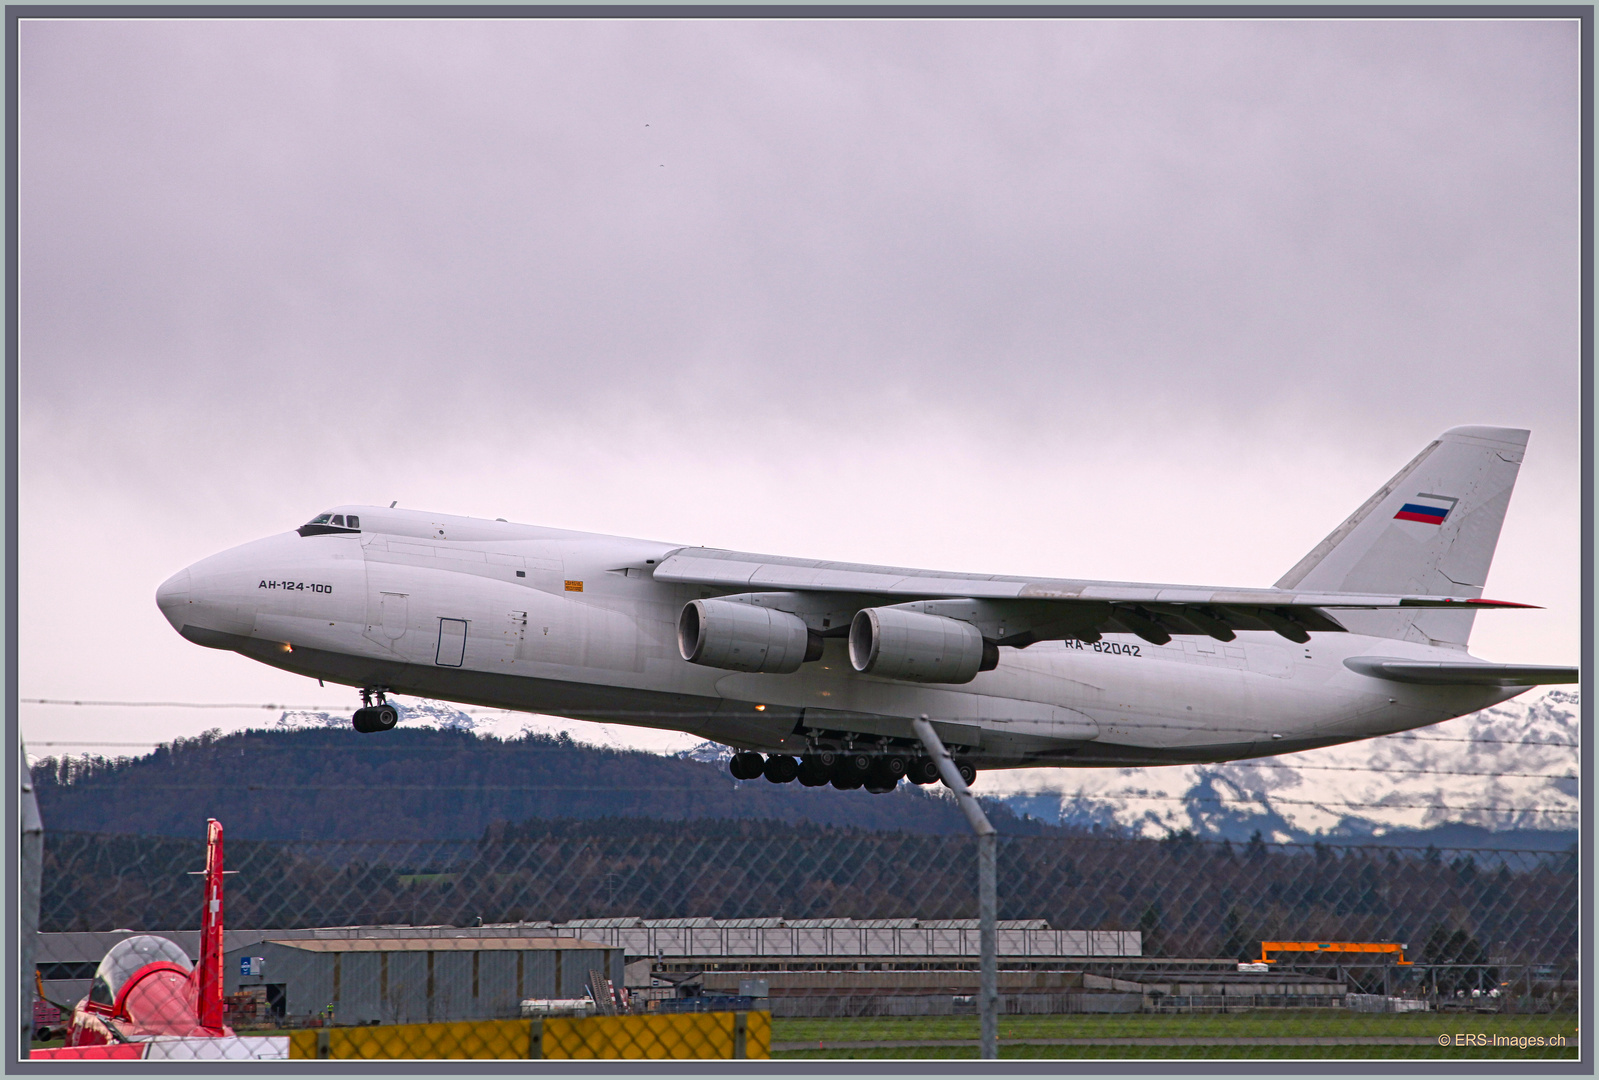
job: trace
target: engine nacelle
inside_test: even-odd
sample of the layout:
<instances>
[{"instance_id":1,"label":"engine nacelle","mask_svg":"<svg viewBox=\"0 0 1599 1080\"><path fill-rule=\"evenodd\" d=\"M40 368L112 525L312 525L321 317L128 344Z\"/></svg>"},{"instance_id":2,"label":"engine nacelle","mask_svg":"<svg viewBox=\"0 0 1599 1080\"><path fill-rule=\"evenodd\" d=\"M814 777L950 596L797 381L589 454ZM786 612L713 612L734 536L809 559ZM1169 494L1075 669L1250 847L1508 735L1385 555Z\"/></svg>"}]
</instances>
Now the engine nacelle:
<instances>
[{"instance_id":1,"label":"engine nacelle","mask_svg":"<svg viewBox=\"0 0 1599 1080\"><path fill-rule=\"evenodd\" d=\"M977 627L958 620L894 608L869 608L858 611L851 624L849 636L849 655L854 670L884 678L925 683L964 683L972 681L980 670L990 670L997 662L997 648L986 643Z\"/></svg>"},{"instance_id":2,"label":"engine nacelle","mask_svg":"<svg viewBox=\"0 0 1599 1080\"><path fill-rule=\"evenodd\" d=\"M793 673L810 657L810 635L806 623L796 615L751 604L712 599L690 601L681 611L678 626L678 642L681 656L690 662L729 670L758 673Z\"/></svg>"}]
</instances>

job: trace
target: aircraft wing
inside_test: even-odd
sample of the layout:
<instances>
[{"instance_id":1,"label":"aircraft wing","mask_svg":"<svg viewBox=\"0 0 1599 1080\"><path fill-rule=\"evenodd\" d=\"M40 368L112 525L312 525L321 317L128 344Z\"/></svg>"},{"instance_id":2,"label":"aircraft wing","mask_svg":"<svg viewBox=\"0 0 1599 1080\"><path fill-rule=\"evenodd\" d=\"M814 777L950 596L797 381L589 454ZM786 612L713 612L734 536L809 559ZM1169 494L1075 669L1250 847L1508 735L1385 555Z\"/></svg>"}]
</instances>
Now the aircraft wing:
<instances>
[{"instance_id":1,"label":"aircraft wing","mask_svg":"<svg viewBox=\"0 0 1599 1080\"><path fill-rule=\"evenodd\" d=\"M998 635L1001 645L1064 637L1096 638L1100 632L1129 632L1160 644L1175 634L1203 634L1229 641L1236 630L1272 630L1295 641L1305 641L1307 631L1344 631L1327 609L1375 609L1409 607L1524 607L1531 606L1466 597L1307 592L1268 588L1231 588L988 575L959 575L914 569L796 559L704 548L682 548L667 556L653 572L656 581L755 591L787 591L818 594L854 594L893 604L923 601L978 602L990 622L1005 621L1018 633Z\"/></svg>"}]
</instances>

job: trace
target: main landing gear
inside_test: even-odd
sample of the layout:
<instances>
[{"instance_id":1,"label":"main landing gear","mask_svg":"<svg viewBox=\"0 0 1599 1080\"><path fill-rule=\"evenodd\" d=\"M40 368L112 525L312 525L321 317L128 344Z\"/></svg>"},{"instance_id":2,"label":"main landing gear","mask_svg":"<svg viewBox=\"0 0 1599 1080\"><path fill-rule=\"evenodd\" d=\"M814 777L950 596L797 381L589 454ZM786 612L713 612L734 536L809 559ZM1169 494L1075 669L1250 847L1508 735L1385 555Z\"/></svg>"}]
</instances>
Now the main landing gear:
<instances>
[{"instance_id":1,"label":"main landing gear","mask_svg":"<svg viewBox=\"0 0 1599 1080\"><path fill-rule=\"evenodd\" d=\"M363 707L355 711L352 720L355 731L362 733L373 733L387 731L393 728L398 720L397 710L386 702L386 691L382 688L371 689L363 688L361 692ZM373 704L374 696L377 704Z\"/></svg>"},{"instance_id":2,"label":"main landing gear","mask_svg":"<svg viewBox=\"0 0 1599 1080\"><path fill-rule=\"evenodd\" d=\"M880 752L817 750L798 758L785 754L764 755L753 751L737 752L729 762L729 771L735 779L750 780L763 776L770 782L780 784L796 780L804 787L832 786L840 790L863 788L870 793L881 794L895 790L901 777L921 786L941 780L936 765L930 758L914 757L895 751ZM975 780L976 770L967 762L957 762L957 768L967 785Z\"/></svg>"}]
</instances>

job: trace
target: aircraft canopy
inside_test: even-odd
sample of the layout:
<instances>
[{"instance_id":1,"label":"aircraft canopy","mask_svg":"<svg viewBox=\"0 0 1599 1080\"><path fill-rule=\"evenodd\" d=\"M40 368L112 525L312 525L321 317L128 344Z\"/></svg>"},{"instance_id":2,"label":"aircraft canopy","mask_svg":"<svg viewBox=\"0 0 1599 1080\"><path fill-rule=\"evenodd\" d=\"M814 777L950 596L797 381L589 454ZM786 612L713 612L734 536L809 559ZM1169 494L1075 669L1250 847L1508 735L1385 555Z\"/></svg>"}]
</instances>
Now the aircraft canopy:
<instances>
[{"instance_id":1,"label":"aircraft canopy","mask_svg":"<svg viewBox=\"0 0 1599 1080\"><path fill-rule=\"evenodd\" d=\"M326 512L318 515L296 531L302 536L308 536L326 534L343 534L358 533L360 529L359 517L355 515L348 515L341 513Z\"/></svg>"},{"instance_id":2,"label":"aircraft canopy","mask_svg":"<svg viewBox=\"0 0 1599 1080\"><path fill-rule=\"evenodd\" d=\"M123 940L111 948L102 960L96 972L89 995L90 1001L109 1007L114 1005L127 980L147 965L158 962L169 962L187 971L192 970L192 965L183 949L166 938L150 935L138 935Z\"/></svg>"}]
</instances>

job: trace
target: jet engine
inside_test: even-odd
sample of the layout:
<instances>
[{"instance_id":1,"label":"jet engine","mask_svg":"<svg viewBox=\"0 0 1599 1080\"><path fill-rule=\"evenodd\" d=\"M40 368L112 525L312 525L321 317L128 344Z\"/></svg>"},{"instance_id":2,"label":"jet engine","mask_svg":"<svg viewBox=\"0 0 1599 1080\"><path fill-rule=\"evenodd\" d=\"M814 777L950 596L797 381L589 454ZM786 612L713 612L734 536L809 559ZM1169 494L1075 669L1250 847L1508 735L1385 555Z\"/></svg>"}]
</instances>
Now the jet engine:
<instances>
[{"instance_id":1,"label":"jet engine","mask_svg":"<svg viewBox=\"0 0 1599 1080\"><path fill-rule=\"evenodd\" d=\"M691 662L713 667L745 672L786 674L797 671L804 660L819 658L820 648L813 648L807 624L796 615L751 604L712 599L690 601L681 611L678 626L678 643L682 657Z\"/></svg>"},{"instance_id":2,"label":"jet engine","mask_svg":"<svg viewBox=\"0 0 1599 1080\"><path fill-rule=\"evenodd\" d=\"M849 656L856 671L890 679L930 683L968 683L981 671L997 667L997 646L985 642L977 627L958 620L896 608L869 608L858 611L851 624L849 635Z\"/></svg>"}]
</instances>

